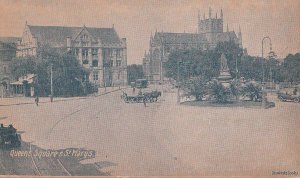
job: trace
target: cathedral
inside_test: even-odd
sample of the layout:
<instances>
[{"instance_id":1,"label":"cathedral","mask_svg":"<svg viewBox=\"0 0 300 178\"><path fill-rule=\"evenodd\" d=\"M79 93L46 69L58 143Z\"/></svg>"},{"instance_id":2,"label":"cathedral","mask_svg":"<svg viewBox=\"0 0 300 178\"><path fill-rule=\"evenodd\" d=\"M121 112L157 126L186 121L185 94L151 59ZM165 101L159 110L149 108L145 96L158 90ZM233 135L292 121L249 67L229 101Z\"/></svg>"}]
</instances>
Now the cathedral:
<instances>
[{"instance_id":1,"label":"cathedral","mask_svg":"<svg viewBox=\"0 0 300 178\"><path fill-rule=\"evenodd\" d=\"M149 51L145 53L143 60L143 67L145 78L151 81L162 81L164 78L164 72L163 65L168 59L169 54L174 50L183 49L197 49L206 50L215 48L219 42L233 41L234 43L238 44L241 49L242 47L242 38L241 29L237 34L233 31L229 31L228 26L225 32L223 29L223 13L222 9L221 9L219 18L217 13L213 17L211 8L209 8L208 18L205 17L205 12L202 18L198 11L198 33L179 33L159 32L155 32L154 37L151 33L150 42L150 47Z\"/></svg>"}]
</instances>

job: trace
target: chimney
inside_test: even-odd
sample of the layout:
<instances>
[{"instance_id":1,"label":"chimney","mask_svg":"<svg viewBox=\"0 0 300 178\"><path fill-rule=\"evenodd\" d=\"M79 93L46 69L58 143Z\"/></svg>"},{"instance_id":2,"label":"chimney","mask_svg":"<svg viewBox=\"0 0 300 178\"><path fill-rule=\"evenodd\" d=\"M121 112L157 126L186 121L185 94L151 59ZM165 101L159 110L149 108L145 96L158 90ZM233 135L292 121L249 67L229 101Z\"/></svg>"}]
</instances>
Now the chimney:
<instances>
[{"instance_id":1,"label":"chimney","mask_svg":"<svg viewBox=\"0 0 300 178\"><path fill-rule=\"evenodd\" d=\"M67 49L68 51L71 50L71 37L67 37Z\"/></svg>"}]
</instances>

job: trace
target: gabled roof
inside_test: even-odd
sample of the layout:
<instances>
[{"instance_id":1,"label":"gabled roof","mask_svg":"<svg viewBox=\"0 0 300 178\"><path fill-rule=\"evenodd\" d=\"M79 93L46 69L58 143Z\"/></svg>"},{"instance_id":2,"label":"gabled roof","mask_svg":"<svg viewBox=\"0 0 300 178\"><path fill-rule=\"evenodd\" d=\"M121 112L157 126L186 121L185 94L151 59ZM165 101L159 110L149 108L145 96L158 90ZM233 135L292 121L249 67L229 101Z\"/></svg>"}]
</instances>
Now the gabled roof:
<instances>
[{"instance_id":1,"label":"gabled roof","mask_svg":"<svg viewBox=\"0 0 300 178\"><path fill-rule=\"evenodd\" d=\"M53 26L34 26L28 25L28 27L31 33L34 37L37 37L38 41L43 44L48 44L52 46L65 46L66 44L66 38L68 37L72 37L70 38L75 39L78 34L85 28L95 39L95 40L100 39L101 43L106 44L110 44L121 43L121 42L114 28L99 28L79 27L75 27Z\"/></svg>"},{"instance_id":2,"label":"gabled roof","mask_svg":"<svg viewBox=\"0 0 300 178\"><path fill-rule=\"evenodd\" d=\"M18 40L22 40L21 39L20 37L0 37L0 42L5 43L11 43L9 44L13 43L17 43Z\"/></svg>"},{"instance_id":3,"label":"gabled roof","mask_svg":"<svg viewBox=\"0 0 300 178\"><path fill-rule=\"evenodd\" d=\"M232 40L236 40L237 38L237 37L234 31L229 31L231 32L224 32L217 35L217 40L221 42Z\"/></svg>"},{"instance_id":4,"label":"gabled roof","mask_svg":"<svg viewBox=\"0 0 300 178\"><path fill-rule=\"evenodd\" d=\"M165 43L170 43L168 44L179 43L203 43L207 42L206 36L202 34L192 33L174 33L156 32L154 38L155 40L157 36L159 38Z\"/></svg>"},{"instance_id":5,"label":"gabled roof","mask_svg":"<svg viewBox=\"0 0 300 178\"><path fill-rule=\"evenodd\" d=\"M16 50L17 41L21 39L22 38L16 37L0 37L1 48L0 50Z\"/></svg>"}]
</instances>

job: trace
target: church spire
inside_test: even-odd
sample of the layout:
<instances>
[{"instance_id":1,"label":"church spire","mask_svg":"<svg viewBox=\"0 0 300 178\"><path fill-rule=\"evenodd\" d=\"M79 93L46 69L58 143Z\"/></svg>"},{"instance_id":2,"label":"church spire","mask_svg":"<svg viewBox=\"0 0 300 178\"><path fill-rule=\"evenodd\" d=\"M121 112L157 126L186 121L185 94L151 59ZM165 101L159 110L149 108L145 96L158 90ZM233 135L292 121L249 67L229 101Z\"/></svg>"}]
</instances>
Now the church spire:
<instances>
[{"instance_id":1,"label":"church spire","mask_svg":"<svg viewBox=\"0 0 300 178\"><path fill-rule=\"evenodd\" d=\"M227 32L229 32L228 22L227 25Z\"/></svg>"},{"instance_id":2,"label":"church spire","mask_svg":"<svg viewBox=\"0 0 300 178\"><path fill-rule=\"evenodd\" d=\"M209 7L209 19L211 19L211 15L212 11L211 7Z\"/></svg>"},{"instance_id":3,"label":"church spire","mask_svg":"<svg viewBox=\"0 0 300 178\"><path fill-rule=\"evenodd\" d=\"M239 26L239 30L238 34L239 46L240 48L244 48L242 46L242 35L240 25Z\"/></svg>"},{"instance_id":4,"label":"church spire","mask_svg":"<svg viewBox=\"0 0 300 178\"><path fill-rule=\"evenodd\" d=\"M223 12L221 7L221 13L220 16L222 20L223 18Z\"/></svg>"}]
</instances>

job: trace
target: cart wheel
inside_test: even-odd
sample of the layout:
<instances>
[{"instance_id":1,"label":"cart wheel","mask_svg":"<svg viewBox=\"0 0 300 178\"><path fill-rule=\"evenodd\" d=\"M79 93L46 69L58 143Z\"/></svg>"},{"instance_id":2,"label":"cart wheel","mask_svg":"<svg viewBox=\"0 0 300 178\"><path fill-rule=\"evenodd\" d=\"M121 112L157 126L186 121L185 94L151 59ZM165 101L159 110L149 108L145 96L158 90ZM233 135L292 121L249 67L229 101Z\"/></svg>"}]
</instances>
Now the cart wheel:
<instances>
[{"instance_id":1,"label":"cart wheel","mask_svg":"<svg viewBox=\"0 0 300 178\"><path fill-rule=\"evenodd\" d=\"M296 103L299 103L300 99L299 101L299 98L294 98L294 100L292 100Z\"/></svg>"}]
</instances>

